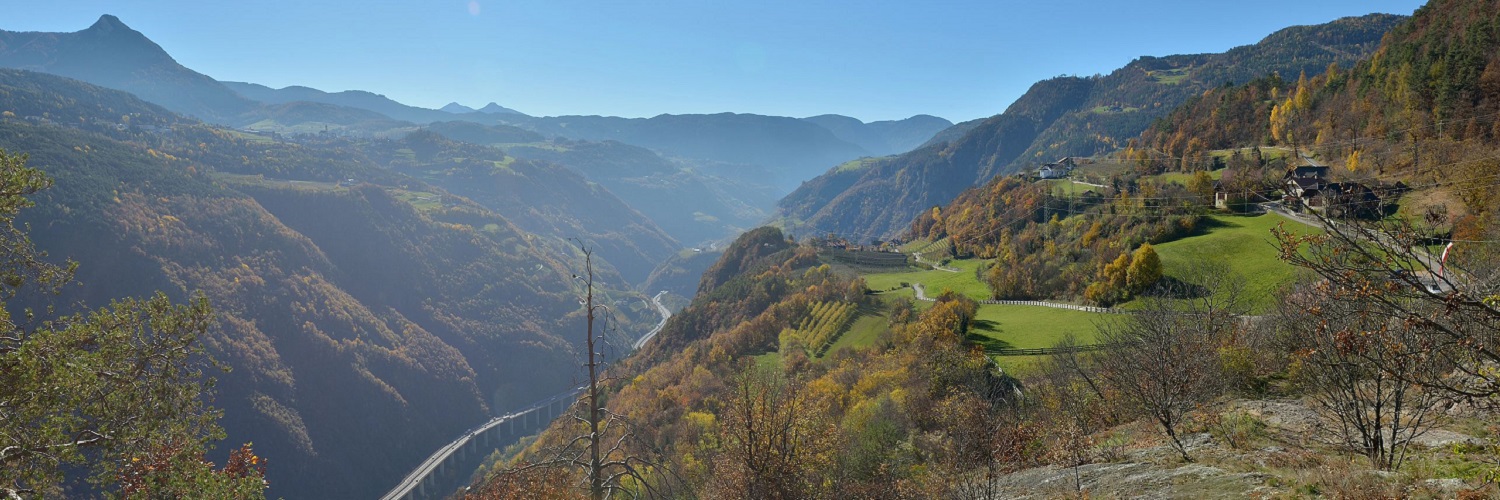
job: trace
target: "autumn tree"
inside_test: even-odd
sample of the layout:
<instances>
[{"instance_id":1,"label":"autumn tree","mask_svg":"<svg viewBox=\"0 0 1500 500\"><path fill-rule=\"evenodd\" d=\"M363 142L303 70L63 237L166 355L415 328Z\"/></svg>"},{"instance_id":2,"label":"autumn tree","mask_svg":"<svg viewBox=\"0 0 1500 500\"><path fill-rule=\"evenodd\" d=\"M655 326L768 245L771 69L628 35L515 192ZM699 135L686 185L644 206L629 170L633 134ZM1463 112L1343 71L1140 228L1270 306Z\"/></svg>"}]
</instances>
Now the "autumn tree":
<instances>
[{"instance_id":1,"label":"autumn tree","mask_svg":"<svg viewBox=\"0 0 1500 500\"><path fill-rule=\"evenodd\" d=\"M712 488L715 497L755 499L793 499L806 497L813 486L808 479L820 468L814 467L816 458L827 453L829 430L817 427L818 421L800 384L785 379L778 371L749 368L741 371L733 381L718 433L725 449L715 467Z\"/></svg>"},{"instance_id":2,"label":"autumn tree","mask_svg":"<svg viewBox=\"0 0 1500 500\"><path fill-rule=\"evenodd\" d=\"M1387 317L1364 301L1357 300L1328 280L1296 288L1283 298L1277 319L1284 334L1277 337L1285 344L1281 351L1291 353L1302 368L1297 373L1320 414L1339 431L1340 445L1366 457L1372 466L1393 471L1402 465L1408 445L1432 426L1441 414L1437 409L1442 393L1411 381L1442 375L1450 367L1426 353L1399 348L1401 344L1415 340L1415 325Z\"/></svg>"},{"instance_id":3,"label":"autumn tree","mask_svg":"<svg viewBox=\"0 0 1500 500\"><path fill-rule=\"evenodd\" d=\"M56 266L48 263L14 221L18 212L32 204L25 198L51 185L42 173L25 166L26 157L0 152L0 295L0 445L0 497L50 497L60 485L81 486L85 480L95 489L118 490L126 497L179 497L209 492L220 498L246 498L264 496L263 464L246 446L231 457L231 468L216 470L202 458L205 448L225 434L217 425L218 414L205 399L214 381L204 373L212 364L198 340L213 323L213 314L203 297L175 305L161 292L148 299L123 299L95 311L48 319L37 318L29 310L21 321L10 315L20 292L55 292L71 280L75 265Z\"/></svg>"},{"instance_id":4,"label":"autumn tree","mask_svg":"<svg viewBox=\"0 0 1500 500\"><path fill-rule=\"evenodd\" d=\"M1195 195L1199 204L1206 205L1212 204L1215 192L1214 181L1206 170L1197 170L1192 176L1186 186L1188 191Z\"/></svg>"},{"instance_id":5,"label":"autumn tree","mask_svg":"<svg viewBox=\"0 0 1500 500\"><path fill-rule=\"evenodd\" d=\"M1162 265L1159 255L1149 243L1145 243L1133 253L1130 264L1126 273L1127 277L1127 286L1131 294L1140 294L1159 281L1163 274Z\"/></svg>"},{"instance_id":6,"label":"autumn tree","mask_svg":"<svg viewBox=\"0 0 1500 500\"><path fill-rule=\"evenodd\" d=\"M1177 433L1187 414L1220 393L1223 381L1219 360L1219 349L1230 328L1237 323L1232 312L1235 308L1220 304L1218 291L1196 283L1205 281L1190 277L1142 299L1142 307L1126 318L1102 325L1099 335L1100 342L1108 346L1105 355L1099 357L1101 377L1132 406L1154 420L1162 429L1184 460L1192 460ZM1185 300L1177 297L1200 297L1195 300Z\"/></svg>"}]
</instances>

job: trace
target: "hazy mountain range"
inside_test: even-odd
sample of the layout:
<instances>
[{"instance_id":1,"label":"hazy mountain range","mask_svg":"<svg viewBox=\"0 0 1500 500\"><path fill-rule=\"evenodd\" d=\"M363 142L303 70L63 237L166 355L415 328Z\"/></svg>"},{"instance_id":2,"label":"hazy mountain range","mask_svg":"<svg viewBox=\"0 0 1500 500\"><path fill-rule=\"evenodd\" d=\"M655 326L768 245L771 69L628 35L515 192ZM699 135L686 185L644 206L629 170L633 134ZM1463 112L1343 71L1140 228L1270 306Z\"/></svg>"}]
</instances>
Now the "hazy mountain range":
<instances>
[{"instance_id":1,"label":"hazy mountain range","mask_svg":"<svg viewBox=\"0 0 1500 500\"><path fill-rule=\"evenodd\" d=\"M56 258L79 261L78 286L66 287L59 296L40 295L7 302L8 307L56 305L63 310L161 290L179 300L200 292L212 302L219 320L204 341L211 354L234 370L220 375L215 404L227 413L223 423L232 442L250 441L278 462L273 492L305 498L372 497L442 442L480 420L570 386L579 332L575 293L579 256L561 236L527 231L582 218L584 212L558 212L558 204L497 205L494 209L417 180L380 160L388 147L377 141L278 142L182 117L123 93L52 75L0 69L0 148L30 155L29 164L46 172L57 184L34 197L38 205L22 214L38 247ZM672 255L676 246L647 220L607 193L594 193L592 207L611 212L611 234L568 226L558 231L582 237L621 262L642 255L634 273L643 279L653 264ZM609 262L600 261L600 279L613 298L622 333L638 334L656 317ZM556 164L527 166L528 177L507 179L523 192L584 189L588 184ZM456 146L437 143L422 153L441 159Z\"/></svg>"},{"instance_id":2,"label":"hazy mountain range","mask_svg":"<svg viewBox=\"0 0 1500 500\"><path fill-rule=\"evenodd\" d=\"M785 191L831 164L862 156L894 154L917 146L951 123L936 117L919 116L900 121L865 123L844 116L826 115L803 120L747 114L665 115L644 119L587 116L531 117L493 102L477 110L454 103L439 110L409 106L371 92L356 90L332 92L297 86L276 89L251 83L220 82L180 65L160 47L113 16L105 15L91 27L75 33L0 32L0 66L53 73L129 92L174 111L230 126L286 133L351 132L363 135L400 134L434 121L466 120L489 125L508 123L555 137L591 140L616 140L681 156L722 162L761 165L776 175L775 184ZM382 116L360 115L341 108L366 110ZM298 102L336 106L305 106Z\"/></svg>"},{"instance_id":3,"label":"hazy mountain range","mask_svg":"<svg viewBox=\"0 0 1500 500\"><path fill-rule=\"evenodd\" d=\"M432 449L479 421L569 385L577 366L580 318L574 276L581 257L565 238L578 237L599 251L601 280L620 314L621 336L640 333L655 320L639 286L714 289L740 271L717 265L706 282L694 275L713 261L682 247L727 238L766 219L780 195L777 218L796 235L828 232L868 239L896 235L922 210L942 204L977 183L1062 156L1092 154L1121 147L1177 105L1220 85L1277 72L1290 75L1365 58L1400 17L1375 15L1280 31L1258 44L1219 54L1143 57L1107 76L1043 80L998 116L957 124L929 115L868 123L834 114L800 118L728 113L627 118L592 116L532 117L493 103L478 110L454 103L437 111L403 104L375 93L220 82L182 66L150 39L109 15L76 33L0 32L0 67L0 94L0 148L31 153L31 163L58 180L25 217L40 248L81 261L80 287L20 305L93 303L162 289L179 299L201 290L221 313L207 346L235 371L223 376L218 396L230 442L251 441L276 463L273 494L312 498L373 496Z\"/></svg>"},{"instance_id":4,"label":"hazy mountain range","mask_svg":"<svg viewBox=\"0 0 1500 500\"><path fill-rule=\"evenodd\" d=\"M478 110L454 103L437 110L406 105L378 94L359 90L329 92L297 85L278 89L252 83L220 82L180 65L160 47L113 16L105 15L91 27L75 33L29 33L0 31L0 66L49 72L132 93L171 110L227 126L275 134L397 138L438 122L466 122L485 127L509 127L538 134L525 141L477 140L477 144L517 149L521 156L557 162L577 170L644 210L676 239L689 243L725 238L766 219L776 199L831 165L860 157L901 153L921 144L952 124L940 118L922 115L903 120L866 123L849 117L825 115L803 119L746 114L670 115L634 119L596 116L532 117L492 102ZM534 143L551 141L570 141L571 146L538 148ZM581 148L595 150L593 155L562 152ZM608 158L600 151L613 149L624 154ZM445 126L448 134L456 134L459 124ZM623 152L625 144L645 150ZM655 172L649 176L629 175L633 172ZM621 145L590 144L617 140Z\"/></svg>"}]
</instances>

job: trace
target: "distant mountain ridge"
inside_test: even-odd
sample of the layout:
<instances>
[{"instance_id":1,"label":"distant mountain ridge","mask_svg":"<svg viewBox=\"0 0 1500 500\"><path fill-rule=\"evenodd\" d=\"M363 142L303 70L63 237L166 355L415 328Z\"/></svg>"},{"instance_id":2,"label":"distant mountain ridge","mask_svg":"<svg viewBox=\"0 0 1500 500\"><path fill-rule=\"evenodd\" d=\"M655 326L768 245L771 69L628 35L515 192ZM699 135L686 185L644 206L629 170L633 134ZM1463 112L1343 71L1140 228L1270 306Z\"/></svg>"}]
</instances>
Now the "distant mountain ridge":
<instances>
[{"instance_id":1,"label":"distant mountain ridge","mask_svg":"<svg viewBox=\"0 0 1500 500\"><path fill-rule=\"evenodd\" d=\"M723 176L725 168L687 160L670 160L648 149L615 141L598 142L557 138L550 140L535 132L508 125L487 126L465 121L431 123L426 129L454 140L497 147L517 158L553 162L575 169L592 181L597 182L647 216L680 242L691 245L728 238L763 221L775 203L776 197L770 185Z\"/></svg>"},{"instance_id":2,"label":"distant mountain ridge","mask_svg":"<svg viewBox=\"0 0 1500 500\"><path fill-rule=\"evenodd\" d=\"M220 82L178 64L162 48L112 15L103 15L95 25L76 33L25 33L0 31L0 66L58 74L134 94L179 113L230 126L290 135L331 133L367 137L397 137L427 123L460 120L489 125L508 124L553 137L595 141L614 140L680 157L756 166L771 174L771 182L785 193L830 165L865 156L908 151L950 125L945 119L920 115L905 120L865 123L832 114L804 119L736 113L668 115L637 119L595 116L531 117L493 102L477 110L455 103L436 110L407 105L375 93L358 90L328 92L299 85L278 89L252 83Z\"/></svg>"},{"instance_id":3,"label":"distant mountain ridge","mask_svg":"<svg viewBox=\"0 0 1500 500\"><path fill-rule=\"evenodd\" d=\"M453 114L459 114L472 113L478 111L473 108L468 107L455 102L451 102L438 110Z\"/></svg>"},{"instance_id":4,"label":"distant mountain ridge","mask_svg":"<svg viewBox=\"0 0 1500 500\"><path fill-rule=\"evenodd\" d=\"M174 111L212 121L227 122L257 107L257 103L238 94L211 78L182 66L157 44L111 15L103 15L96 23L83 30L71 33L15 32L0 30L0 66L51 73L129 92Z\"/></svg>"},{"instance_id":5,"label":"distant mountain ridge","mask_svg":"<svg viewBox=\"0 0 1500 500\"><path fill-rule=\"evenodd\" d=\"M1402 15L1375 14L1345 18L1321 25L1291 27L1276 32L1255 45L1236 48L1225 53L1140 58L1104 77L1061 77L1038 82L1003 113L975 123L965 122L938 133L935 140L912 152L854 165L836 167L805 184L779 202L777 220L794 235L833 233L852 238L876 239L893 237L902 232L919 211L946 204L965 189L993 178L1065 156L1090 155L1119 148L1177 105L1205 91L1233 81L1246 81L1273 72L1290 73L1320 71L1332 63L1348 66L1373 52L1385 33L1405 19Z\"/></svg>"},{"instance_id":6,"label":"distant mountain ridge","mask_svg":"<svg viewBox=\"0 0 1500 500\"><path fill-rule=\"evenodd\" d=\"M0 147L30 156L29 164L56 180L21 217L38 247L55 257L77 259L79 286L64 287L60 296L19 297L2 304L15 313L28 306L95 304L161 290L179 300L202 292L215 307L215 325L202 338L205 348L234 371L217 374L215 406L224 410L223 424L231 443L253 441L261 454L270 458L271 495L298 498L373 498L432 450L477 422L571 386L581 328L573 279L580 258L563 238L522 230L552 215L563 222L582 213L551 213L565 198L523 207L504 215L376 163L371 145L356 142L288 143L214 126L176 115L132 95L49 74L5 69L0 73ZM526 178L511 178L512 189L548 194L588 188L575 174L549 167L525 169ZM644 301L605 261L597 260L600 282L625 303ZM589 197L617 217L608 221L621 227L650 224L602 191ZM655 252L652 264L676 250L658 240L598 239ZM628 332L656 316L642 308L611 308ZM354 186L335 182L357 177Z\"/></svg>"},{"instance_id":7,"label":"distant mountain ridge","mask_svg":"<svg viewBox=\"0 0 1500 500\"><path fill-rule=\"evenodd\" d=\"M769 180L785 192L791 190L802 180L816 174L830 164L870 155L865 149L839 138L830 131L816 124L795 118L735 113L679 115L664 114L649 118L631 118L592 116L564 116L516 119L505 122L547 135L594 141L613 140L691 158L699 158L732 163L765 166L775 178Z\"/></svg>"},{"instance_id":8,"label":"distant mountain ridge","mask_svg":"<svg viewBox=\"0 0 1500 500\"><path fill-rule=\"evenodd\" d=\"M501 106L494 102L490 102L485 106L476 111L481 113L492 114L506 114L528 116L528 115L507 107Z\"/></svg>"},{"instance_id":9,"label":"distant mountain ridge","mask_svg":"<svg viewBox=\"0 0 1500 500\"><path fill-rule=\"evenodd\" d=\"M901 120L878 121L866 123L851 117L832 114L812 116L802 120L814 123L830 131L838 138L862 147L872 155L881 156L903 153L916 148L933 137L935 133L952 126L951 122L945 119L929 115L917 115Z\"/></svg>"}]
</instances>

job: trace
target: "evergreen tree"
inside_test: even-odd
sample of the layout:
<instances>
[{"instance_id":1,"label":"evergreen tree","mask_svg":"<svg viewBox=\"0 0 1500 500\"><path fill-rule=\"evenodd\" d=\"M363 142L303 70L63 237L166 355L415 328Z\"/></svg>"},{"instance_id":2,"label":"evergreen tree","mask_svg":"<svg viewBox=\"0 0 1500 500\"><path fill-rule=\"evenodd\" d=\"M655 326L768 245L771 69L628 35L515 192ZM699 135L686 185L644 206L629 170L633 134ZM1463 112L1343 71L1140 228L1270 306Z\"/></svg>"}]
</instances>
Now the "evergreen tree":
<instances>
[{"instance_id":1,"label":"evergreen tree","mask_svg":"<svg viewBox=\"0 0 1500 500\"><path fill-rule=\"evenodd\" d=\"M174 304L161 292L146 300L125 299L93 312L42 320L27 311L22 321L12 316L13 301L22 291L54 292L71 281L75 265L50 265L14 221L18 211L33 205L26 197L49 187L52 182L38 171L24 166L28 158L0 151L0 296L0 438L0 497L53 497L61 485L80 485L85 478L95 488L119 491L125 498L260 497L264 495L263 461L246 446L237 451L223 470L215 470L202 457L210 441L224 437L216 422L220 415L204 399L213 381L203 375L210 362L197 341L214 319L206 300L200 297L185 304Z\"/></svg>"}]
</instances>

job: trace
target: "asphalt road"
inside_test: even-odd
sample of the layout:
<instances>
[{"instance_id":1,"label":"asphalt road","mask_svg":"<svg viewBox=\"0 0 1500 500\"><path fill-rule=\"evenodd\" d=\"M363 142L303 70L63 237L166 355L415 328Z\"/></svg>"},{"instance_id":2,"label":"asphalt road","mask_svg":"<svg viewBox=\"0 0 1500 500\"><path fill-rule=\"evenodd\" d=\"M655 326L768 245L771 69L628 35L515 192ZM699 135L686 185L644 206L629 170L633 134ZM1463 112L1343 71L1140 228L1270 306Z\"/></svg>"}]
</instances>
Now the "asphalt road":
<instances>
[{"instance_id":1,"label":"asphalt road","mask_svg":"<svg viewBox=\"0 0 1500 500\"><path fill-rule=\"evenodd\" d=\"M467 445L470 440L493 427L546 407L562 399L576 397L585 387L577 387L568 391L555 395L516 411L490 420L466 431L456 439L440 448L415 468L395 487L381 499L390 500L403 498L420 485L423 479L434 471L456 451ZM661 331L672 314L659 300L667 291L661 291L650 299L662 317L659 323L639 340L632 344L632 349L638 349L654 337Z\"/></svg>"}]
</instances>

